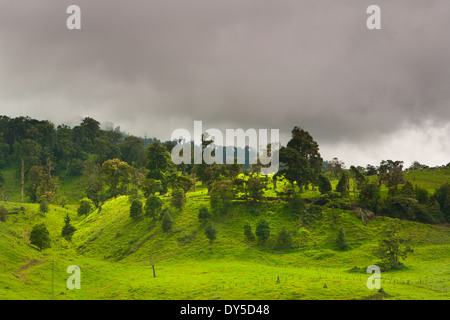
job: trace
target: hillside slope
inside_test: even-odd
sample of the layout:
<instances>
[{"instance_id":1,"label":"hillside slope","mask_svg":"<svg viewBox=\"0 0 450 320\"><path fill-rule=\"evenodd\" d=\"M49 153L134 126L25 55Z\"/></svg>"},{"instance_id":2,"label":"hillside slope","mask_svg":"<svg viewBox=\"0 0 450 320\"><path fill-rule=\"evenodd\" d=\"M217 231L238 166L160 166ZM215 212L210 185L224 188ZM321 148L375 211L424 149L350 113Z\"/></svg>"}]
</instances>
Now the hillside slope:
<instances>
[{"instance_id":1,"label":"hillside slope","mask_svg":"<svg viewBox=\"0 0 450 320\"><path fill-rule=\"evenodd\" d=\"M24 204L25 210L17 215L10 215L6 223L0 222L1 271L0 276L0 299L51 299L53 274L54 299L385 299L449 299L450 261L450 232L448 228L405 221L401 221L402 234L412 238L415 252L405 261L406 269L383 273L382 285L388 296L366 288L367 274L363 273L369 265L378 263L371 251L376 247L380 232L392 219L384 217L373 217L365 227L352 211L340 210L337 223L344 228L351 250L338 251L334 244L337 232L329 209L324 211L321 218L310 225L302 225L297 231L298 219L287 210L284 204L274 201L261 203L261 214L256 215L243 204L236 202L230 215L213 217L213 222L218 231L218 238L211 250L197 216L200 205L209 205L205 189L199 188L196 193L188 193L188 201L183 210L172 209L174 229L167 234L162 231L161 222L144 217L136 219L129 218L129 203L126 195L103 204L101 212L96 211L85 217L78 217L74 211L51 205L49 214L41 215L37 204ZM263 216L271 225L271 236L265 244L254 243L248 246L243 234L243 223L250 222L254 228ZM52 238L52 248L41 253L28 243L29 230L38 222L45 222ZM79 265L82 271L82 290L66 290L67 266ZM292 232L294 243L290 249L281 250L275 248L277 234L285 226ZM59 236L66 213L70 215L77 229L71 243ZM3 203L10 211L21 207L18 203ZM157 277L153 278L150 262L150 254L155 264ZM347 272L356 265L363 272L353 273ZM169 206L167 196L164 205Z\"/></svg>"}]
</instances>

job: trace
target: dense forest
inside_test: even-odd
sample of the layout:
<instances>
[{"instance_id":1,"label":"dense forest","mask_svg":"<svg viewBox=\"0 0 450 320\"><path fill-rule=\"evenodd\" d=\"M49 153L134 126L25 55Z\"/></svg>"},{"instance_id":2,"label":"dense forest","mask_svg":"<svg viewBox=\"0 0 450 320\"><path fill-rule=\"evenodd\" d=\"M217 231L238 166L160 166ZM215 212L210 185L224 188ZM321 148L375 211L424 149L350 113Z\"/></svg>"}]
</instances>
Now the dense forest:
<instances>
[{"instance_id":1,"label":"dense forest","mask_svg":"<svg viewBox=\"0 0 450 320\"><path fill-rule=\"evenodd\" d=\"M21 185L22 203L27 196L30 202L43 202L64 205L67 199L58 191L61 175L81 176L88 184L84 195L98 207L108 199L123 195L138 197L143 194L146 199L153 199L156 194L163 195L172 189L172 196L182 205L188 191L199 181L208 188L211 199L211 206L214 211L227 211L233 200L242 199L250 206L264 199L264 191L269 183L273 185L277 198L289 201L301 212L306 208L302 199L299 204L297 194L309 189L320 191L320 196L306 201L318 207L326 205L335 208L360 210L363 215L383 214L392 217L430 223L439 223L450 221L450 187L448 183L443 184L431 194L425 189L406 181L403 174L409 169L427 169L426 165L415 162L405 171L402 161L383 160L378 166L371 165L345 168L345 164L337 158L323 162L317 143L308 132L299 127L293 128L291 141L280 148L280 170L273 176L262 176L258 173L261 165L236 164L226 165L208 165L204 163L197 165L173 165L169 154L177 141L162 142L157 139L144 139L122 133L118 130L102 130L98 121L87 117L78 125L72 128L66 125L55 125L48 121L40 121L26 117L10 118L3 115L0 119L0 169L8 167L17 169L16 176ZM388 190L387 197L382 198L379 190L382 186ZM334 178L339 180L334 191L329 181ZM284 187L277 189L277 181L284 182ZM211 143L205 137L202 148ZM7 191L2 188L3 196L7 201ZM4 181L0 170L0 182Z\"/></svg>"}]
</instances>

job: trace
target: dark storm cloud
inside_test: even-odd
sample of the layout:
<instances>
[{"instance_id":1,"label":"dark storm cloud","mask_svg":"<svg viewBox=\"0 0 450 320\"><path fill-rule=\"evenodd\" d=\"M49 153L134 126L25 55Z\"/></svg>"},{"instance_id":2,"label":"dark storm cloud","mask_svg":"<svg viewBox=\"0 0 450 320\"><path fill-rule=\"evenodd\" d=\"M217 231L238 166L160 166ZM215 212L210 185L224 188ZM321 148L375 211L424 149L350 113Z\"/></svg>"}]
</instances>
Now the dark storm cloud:
<instances>
[{"instance_id":1,"label":"dark storm cloud","mask_svg":"<svg viewBox=\"0 0 450 320\"><path fill-rule=\"evenodd\" d=\"M76 123L84 116L91 116L103 122L110 122L133 134L169 138L172 130L182 127L192 130L193 120L203 120L205 128L279 128L285 141L294 125L304 126L319 143L325 158L337 156L349 163L375 162L390 155L411 161L419 158L427 149L428 163L436 164L450 161L448 137L450 133L450 40L448 36L450 1L335 1L261 0L67 1L1 1L0 5L0 113L12 116L25 115L50 119L56 123ZM80 5L82 12L82 31L70 31L65 28L66 8L72 4ZM365 26L367 6L375 3L382 8L382 31L369 31Z\"/></svg>"}]
</instances>

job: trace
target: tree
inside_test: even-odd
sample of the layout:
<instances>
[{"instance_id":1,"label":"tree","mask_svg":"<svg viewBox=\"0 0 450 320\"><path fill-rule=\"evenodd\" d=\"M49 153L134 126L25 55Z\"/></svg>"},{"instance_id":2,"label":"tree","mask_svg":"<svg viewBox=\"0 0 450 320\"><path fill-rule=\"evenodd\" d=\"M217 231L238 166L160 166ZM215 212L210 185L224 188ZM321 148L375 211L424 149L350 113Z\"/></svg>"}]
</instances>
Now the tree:
<instances>
[{"instance_id":1,"label":"tree","mask_svg":"<svg viewBox=\"0 0 450 320\"><path fill-rule=\"evenodd\" d=\"M103 179L107 186L109 187L108 192L112 197L116 197L121 194L126 194L127 189L128 185L131 181L131 176L132 168L125 162L118 159L111 159L106 161L102 164L101 171L103 175Z\"/></svg>"},{"instance_id":2,"label":"tree","mask_svg":"<svg viewBox=\"0 0 450 320\"><path fill-rule=\"evenodd\" d=\"M332 191L332 186L330 181L328 178L321 174L318 179L318 185L320 193L323 194L330 193L328 192Z\"/></svg>"},{"instance_id":3,"label":"tree","mask_svg":"<svg viewBox=\"0 0 450 320\"><path fill-rule=\"evenodd\" d=\"M39 251L42 251L43 249L50 248L51 238L50 240L49 232L44 223L42 223L34 226L31 231L30 236L30 243L38 247Z\"/></svg>"},{"instance_id":4,"label":"tree","mask_svg":"<svg viewBox=\"0 0 450 320\"><path fill-rule=\"evenodd\" d=\"M341 196L343 197L347 197L349 194L349 177L347 172L345 170L342 174L336 187L336 191L340 192Z\"/></svg>"},{"instance_id":5,"label":"tree","mask_svg":"<svg viewBox=\"0 0 450 320\"><path fill-rule=\"evenodd\" d=\"M346 239L344 230L341 226L338 231L338 235L336 240L336 244L339 250L345 250L349 248L349 246Z\"/></svg>"},{"instance_id":6,"label":"tree","mask_svg":"<svg viewBox=\"0 0 450 320\"><path fill-rule=\"evenodd\" d=\"M44 166L33 166L29 169L27 177L28 179L26 190L29 197L32 202L36 202L45 195L46 195L48 202L51 202L54 195L57 191L59 187L59 179L51 175L51 172L53 169L49 161L49 166L45 168Z\"/></svg>"},{"instance_id":7,"label":"tree","mask_svg":"<svg viewBox=\"0 0 450 320\"><path fill-rule=\"evenodd\" d=\"M162 185L160 180L157 180L150 178L147 177L142 183L140 186L143 192L145 197L149 197L151 195L155 195L155 193L161 190Z\"/></svg>"},{"instance_id":8,"label":"tree","mask_svg":"<svg viewBox=\"0 0 450 320\"><path fill-rule=\"evenodd\" d=\"M143 211L142 207L142 203L141 201L136 199L135 201L134 199L130 207L130 214L129 216L133 218L137 217L141 215Z\"/></svg>"},{"instance_id":9,"label":"tree","mask_svg":"<svg viewBox=\"0 0 450 320\"><path fill-rule=\"evenodd\" d=\"M70 241L73 234L76 230L76 228L75 227L71 225L71 221L69 216L67 213L65 219L64 223L65 223L63 227L61 232L61 236L65 238L66 240Z\"/></svg>"},{"instance_id":10,"label":"tree","mask_svg":"<svg viewBox=\"0 0 450 320\"><path fill-rule=\"evenodd\" d=\"M35 165L39 165L41 162L42 147L38 143L33 140L29 139L24 139L23 141L14 143L14 153L15 157L19 159L21 163L21 202L23 203L25 175L26 167L29 168Z\"/></svg>"},{"instance_id":11,"label":"tree","mask_svg":"<svg viewBox=\"0 0 450 320\"><path fill-rule=\"evenodd\" d=\"M255 234L252 232L252 228L250 224L250 223L247 222L244 226L244 234L247 240L247 244L248 246L250 242L254 242L256 238Z\"/></svg>"},{"instance_id":12,"label":"tree","mask_svg":"<svg viewBox=\"0 0 450 320\"><path fill-rule=\"evenodd\" d=\"M281 167L275 176L283 176L291 183L292 187L293 197L295 197L295 188L294 183L296 181L301 193L303 187L307 187L309 183L317 183L319 175L322 169L323 160L320 155L318 145L308 132L296 126L292 131L292 137L286 147L280 148L279 157Z\"/></svg>"},{"instance_id":13,"label":"tree","mask_svg":"<svg viewBox=\"0 0 450 320\"><path fill-rule=\"evenodd\" d=\"M213 214L226 214L230 211L232 203L231 201L233 197L233 185L231 181L225 180L220 180L215 182L214 182L210 191L210 206Z\"/></svg>"},{"instance_id":14,"label":"tree","mask_svg":"<svg viewBox=\"0 0 450 320\"><path fill-rule=\"evenodd\" d=\"M154 143L149 145L147 149L147 169L149 170L147 178L161 181L161 189L159 190L162 194L167 192L167 184L165 172L173 168L173 163L171 159L171 155L164 146L163 146L158 142Z\"/></svg>"},{"instance_id":15,"label":"tree","mask_svg":"<svg viewBox=\"0 0 450 320\"><path fill-rule=\"evenodd\" d=\"M212 218L212 216L210 212L207 207L203 205L204 206L201 206L199 210L198 219L201 221L206 221Z\"/></svg>"},{"instance_id":16,"label":"tree","mask_svg":"<svg viewBox=\"0 0 450 320\"><path fill-rule=\"evenodd\" d=\"M401 260L405 260L408 254L413 252L413 250L409 244L410 240L406 238L401 237L399 233L400 229L399 221L396 218L388 227L383 229L376 254L382 261L382 265L386 268L399 269L402 265Z\"/></svg>"},{"instance_id":17,"label":"tree","mask_svg":"<svg viewBox=\"0 0 450 320\"><path fill-rule=\"evenodd\" d=\"M304 179L310 175L310 171L306 160L302 158L300 154L296 149L290 148L282 147L279 153L280 167L279 171L275 175L276 177L281 176L287 179L290 183L292 187L292 196L295 197L295 182L296 180L301 192Z\"/></svg>"},{"instance_id":18,"label":"tree","mask_svg":"<svg viewBox=\"0 0 450 320\"><path fill-rule=\"evenodd\" d=\"M439 187L435 192L432 197L432 200L434 200L438 202L440 206L440 209L444 214L448 222L449 221L450 223L450 184L447 182Z\"/></svg>"},{"instance_id":19,"label":"tree","mask_svg":"<svg viewBox=\"0 0 450 320\"><path fill-rule=\"evenodd\" d=\"M359 205L364 208L368 209L374 212L377 212L380 204L381 195L379 186L375 183L364 183L362 186L359 196Z\"/></svg>"},{"instance_id":20,"label":"tree","mask_svg":"<svg viewBox=\"0 0 450 320\"><path fill-rule=\"evenodd\" d=\"M418 161L414 161L408 169L411 170L420 170L430 168L427 165L419 163Z\"/></svg>"},{"instance_id":21,"label":"tree","mask_svg":"<svg viewBox=\"0 0 450 320\"><path fill-rule=\"evenodd\" d=\"M213 242L217 239L217 230L211 222L210 222L206 224L204 231L206 236L210 242L211 248L212 250L213 246Z\"/></svg>"},{"instance_id":22,"label":"tree","mask_svg":"<svg viewBox=\"0 0 450 320\"><path fill-rule=\"evenodd\" d=\"M248 192L248 196L253 199L253 203L256 203L264 198L264 192L267 188L266 182L265 178L255 175L256 176L252 176L254 175L250 176L246 183L247 184Z\"/></svg>"},{"instance_id":23,"label":"tree","mask_svg":"<svg viewBox=\"0 0 450 320\"><path fill-rule=\"evenodd\" d=\"M292 246L292 238L291 233L287 231L286 227L283 227L282 231L279 234L277 240L277 247L280 248L287 248L291 246Z\"/></svg>"},{"instance_id":24,"label":"tree","mask_svg":"<svg viewBox=\"0 0 450 320\"><path fill-rule=\"evenodd\" d=\"M417 199L420 204L427 204L429 200L429 194L427 190L427 189L419 187L416 186L415 191L414 189L415 195Z\"/></svg>"},{"instance_id":25,"label":"tree","mask_svg":"<svg viewBox=\"0 0 450 320\"><path fill-rule=\"evenodd\" d=\"M44 214L48 212L49 211L49 207L48 202L44 199L43 198L40 202L40 207L39 205L40 212L44 213Z\"/></svg>"},{"instance_id":26,"label":"tree","mask_svg":"<svg viewBox=\"0 0 450 320\"><path fill-rule=\"evenodd\" d=\"M145 166L145 158L144 141L140 138L133 136L128 136L120 145L121 155L122 153L122 159L128 163L138 167L139 166Z\"/></svg>"},{"instance_id":27,"label":"tree","mask_svg":"<svg viewBox=\"0 0 450 320\"><path fill-rule=\"evenodd\" d=\"M172 191L172 193L171 202L174 207L180 210L183 208L185 201L184 195L184 191L182 189L178 188Z\"/></svg>"},{"instance_id":28,"label":"tree","mask_svg":"<svg viewBox=\"0 0 450 320\"><path fill-rule=\"evenodd\" d=\"M192 188L193 184L193 180L186 176L177 176L175 179L174 184L175 188L179 188L179 189L183 190L184 201L186 201L187 200L186 195L188 191Z\"/></svg>"},{"instance_id":29,"label":"tree","mask_svg":"<svg viewBox=\"0 0 450 320\"><path fill-rule=\"evenodd\" d=\"M353 180L353 192L356 196L356 190L360 190L362 186L365 181L365 177L360 171L358 168L352 165L350 168L350 175L352 176Z\"/></svg>"},{"instance_id":30,"label":"tree","mask_svg":"<svg viewBox=\"0 0 450 320\"><path fill-rule=\"evenodd\" d=\"M264 219L261 219L257 225L255 233L259 240L263 242L267 240L269 238L270 234L270 227L268 222Z\"/></svg>"},{"instance_id":31,"label":"tree","mask_svg":"<svg viewBox=\"0 0 450 320\"><path fill-rule=\"evenodd\" d=\"M87 198L84 198L79 201L79 206L77 210L78 215L85 215L87 216L90 212L93 206L93 204L91 200Z\"/></svg>"},{"instance_id":32,"label":"tree","mask_svg":"<svg viewBox=\"0 0 450 320\"><path fill-rule=\"evenodd\" d=\"M163 201L157 196L155 195L151 195L147 198L146 203L144 209L146 215L153 218L154 221L160 213L163 205Z\"/></svg>"},{"instance_id":33,"label":"tree","mask_svg":"<svg viewBox=\"0 0 450 320\"><path fill-rule=\"evenodd\" d=\"M170 211L166 211L162 219L162 227L163 231L167 233L171 230L172 230L174 222L173 221Z\"/></svg>"},{"instance_id":34,"label":"tree","mask_svg":"<svg viewBox=\"0 0 450 320\"><path fill-rule=\"evenodd\" d=\"M382 160L378 169L379 185L384 182L387 187L391 190L396 190L399 183L404 183L403 170L403 161Z\"/></svg>"},{"instance_id":35,"label":"tree","mask_svg":"<svg viewBox=\"0 0 450 320\"><path fill-rule=\"evenodd\" d=\"M328 167L329 169L334 175L336 177L342 173L344 168L345 168L345 163L342 161L341 161L336 157L334 158L328 162Z\"/></svg>"},{"instance_id":36,"label":"tree","mask_svg":"<svg viewBox=\"0 0 450 320\"><path fill-rule=\"evenodd\" d=\"M307 171L310 175L305 177L304 180L305 180L303 185L307 186L308 183L316 183L318 177L322 170L323 160L319 152L319 148L318 144L307 131L299 127L295 126L292 131L292 139L287 143L287 147L292 148L298 151L301 158L307 161L308 170L302 170ZM300 182L299 187L301 188L302 184Z\"/></svg>"}]
</instances>

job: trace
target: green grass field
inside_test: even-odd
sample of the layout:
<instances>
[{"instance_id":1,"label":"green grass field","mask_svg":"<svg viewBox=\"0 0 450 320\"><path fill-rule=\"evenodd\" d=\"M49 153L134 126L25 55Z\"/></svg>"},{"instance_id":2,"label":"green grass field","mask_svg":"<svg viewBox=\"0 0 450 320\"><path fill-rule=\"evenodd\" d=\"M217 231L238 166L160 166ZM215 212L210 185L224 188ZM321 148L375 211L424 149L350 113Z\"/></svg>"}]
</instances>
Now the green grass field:
<instances>
[{"instance_id":1,"label":"green grass field","mask_svg":"<svg viewBox=\"0 0 450 320\"><path fill-rule=\"evenodd\" d=\"M381 273L381 284L385 293L367 289L366 285L369 274L365 273L366 268L379 262L372 252L376 248L380 233L390 222L390 218L379 216L372 218L365 227L352 211L339 210L338 225L344 228L351 250L338 251L334 244L337 233L331 218L331 209L324 210L321 219L297 229L299 219L290 213L279 200L260 203L261 211L257 216L249 210L242 201L235 201L231 214L212 218L219 233L212 250L197 217L199 206L209 203L206 189L198 185L197 192L188 192L188 200L183 210L171 209L175 227L167 234L162 231L161 222L144 217L136 219L129 218L130 203L125 195L111 200L86 217L77 216L75 202L65 208L51 204L47 215L40 213L38 204L23 204L24 210L16 215L9 215L6 223L0 222L0 299L52 299L52 274L53 278L53 298L58 300L81 299L301 299L450 299L450 228L401 220L402 234L412 238L414 251L405 261L406 269ZM265 244L253 243L248 246L243 233L243 225L249 221L254 229L260 218L267 218L271 227L271 236ZM431 191L448 177L448 171L413 172L406 175L407 179ZM41 252L28 243L31 226L43 221L51 233L52 247ZM67 267L71 265L78 265L81 270L81 290L66 290ZM294 244L290 249L282 250L275 249L276 235L284 226L293 233ZM67 212L77 229L71 242L66 241L60 234ZM21 205L16 198L10 197L8 202L0 202L10 211L20 210ZM68 193L72 191L78 181L72 180L62 188ZM4 173L7 186L12 185L13 171ZM306 198L319 192L308 190L301 195ZM157 278L153 277L150 254L154 262ZM269 188L265 195L275 196L275 192ZM361 272L348 272L355 266L360 268ZM170 198L162 197L168 207Z\"/></svg>"}]
</instances>

